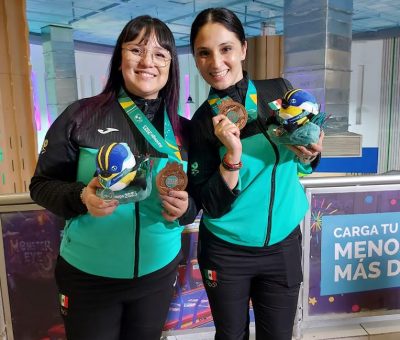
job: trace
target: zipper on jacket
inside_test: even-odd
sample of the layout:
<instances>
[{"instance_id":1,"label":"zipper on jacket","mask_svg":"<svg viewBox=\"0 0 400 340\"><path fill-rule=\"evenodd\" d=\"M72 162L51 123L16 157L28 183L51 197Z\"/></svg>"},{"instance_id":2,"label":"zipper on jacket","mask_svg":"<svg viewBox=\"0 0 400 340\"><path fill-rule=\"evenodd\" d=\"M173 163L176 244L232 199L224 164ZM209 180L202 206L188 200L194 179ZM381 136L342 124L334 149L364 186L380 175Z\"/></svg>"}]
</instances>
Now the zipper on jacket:
<instances>
[{"instance_id":1,"label":"zipper on jacket","mask_svg":"<svg viewBox=\"0 0 400 340\"><path fill-rule=\"evenodd\" d=\"M135 202L135 215L136 223L135 236L134 255L135 255L134 262L134 277L138 277L139 263L139 246L140 226L140 221L139 206L139 202Z\"/></svg>"},{"instance_id":2,"label":"zipper on jacket","mask_svg":"<svg viewBox=\"0 0 400 340\"><path fill-rule=\"evenodd\" d=\"M267 246L270 240L271 231L272 227L272 213L274 201L275 191L275 186L276 182L275 180L277 168L279 161L279 153L276 145L268 138L268 139L272 146L274 150L276 157L276 161L273 168L272 172L271 181L271 194L270 198L269 211L267 228L267 232L266 239L264 245Z\"/></svg>"},{"instance_id":3,"label":"zipper on jacket","mask_svg":"<svg viewBox=\"0 0 400 340\"><path fill-rule=\"evenodd\" d=\"M272 213L274 201L275 191L275 180L277 168L280 159L279 156L279 152L277 146L272 141L269 136L266 132L258 117L257 120L258 125L261 131L270 143L273 148L276 158L275 164L274 164L271 177L271 181L270 200L268 214L267 230L266 239L263 246L267 246L270 240L271 231L272 227Z\"/></svg>"}]
</instances>

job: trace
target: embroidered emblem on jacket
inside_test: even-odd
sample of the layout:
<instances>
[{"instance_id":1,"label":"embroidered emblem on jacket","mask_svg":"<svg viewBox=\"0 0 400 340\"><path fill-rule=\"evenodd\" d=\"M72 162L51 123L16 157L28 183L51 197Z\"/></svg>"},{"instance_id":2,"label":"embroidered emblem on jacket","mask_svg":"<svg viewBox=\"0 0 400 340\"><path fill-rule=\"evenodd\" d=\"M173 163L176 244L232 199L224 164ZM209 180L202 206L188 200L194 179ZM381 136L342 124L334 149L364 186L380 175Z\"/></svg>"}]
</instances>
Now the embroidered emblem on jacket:
<instances>
[{"instance_id":1,"label":"embroidered emblem on jacket","mask_svg":"<svg viewBox=\"0 0 400 340\"><path fill-rule=\"evenodd\" d=\"M194 176L198 174L199 172L198 168L198 164L199 163L195 162L191 164L191 174Z\"/></svg>"}]
</instances>

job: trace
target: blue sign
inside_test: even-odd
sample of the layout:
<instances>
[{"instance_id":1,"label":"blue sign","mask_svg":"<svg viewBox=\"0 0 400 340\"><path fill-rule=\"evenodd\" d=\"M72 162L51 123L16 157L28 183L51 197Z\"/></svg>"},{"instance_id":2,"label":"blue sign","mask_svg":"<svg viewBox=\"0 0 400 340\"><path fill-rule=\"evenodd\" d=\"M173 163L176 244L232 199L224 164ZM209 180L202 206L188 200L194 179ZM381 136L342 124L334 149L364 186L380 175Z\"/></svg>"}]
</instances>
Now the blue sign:
<instances>
[{"instance_id":1,"label":"blue sign","mask_svg":"<svg viewBox=\"0 0 400 340\"><path fill-rule=\"evenodd\" d=\"M383 213L322 216L321 265L321 295L330 295L357 292L396 287L400 287L400 212Z\"/></svg>"}]
</instances>

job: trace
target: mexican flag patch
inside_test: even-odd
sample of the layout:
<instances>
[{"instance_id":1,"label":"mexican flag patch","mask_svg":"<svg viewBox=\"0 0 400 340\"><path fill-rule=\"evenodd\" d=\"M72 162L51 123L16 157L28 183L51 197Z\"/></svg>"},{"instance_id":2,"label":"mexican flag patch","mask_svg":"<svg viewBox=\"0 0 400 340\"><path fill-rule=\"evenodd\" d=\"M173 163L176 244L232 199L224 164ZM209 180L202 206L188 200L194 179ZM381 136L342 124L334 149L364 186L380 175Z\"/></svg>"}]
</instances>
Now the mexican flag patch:
<instances>
[{"instance_id":1,"label":"mexican flag patch","mask_svg":"<svg viewBox=\"0 0 400 340\"><path fill-rule=\"evenodd\" d=\"M68 296L61 294L59 294L60 303L62 307L67 308L68 308Z\"/></svg>"},{"instance_id":2,"label":"mexican flag patch","mask_svg":"<svg viewBox=\"0 0 400 340\"><path fill-rule=\"evenodd\" d=\"M208 279L213 281L217 281L217 275L216 271L212 270L206 270L208 269L204 270L205 276Z\"/></svg>"}]
</instances>

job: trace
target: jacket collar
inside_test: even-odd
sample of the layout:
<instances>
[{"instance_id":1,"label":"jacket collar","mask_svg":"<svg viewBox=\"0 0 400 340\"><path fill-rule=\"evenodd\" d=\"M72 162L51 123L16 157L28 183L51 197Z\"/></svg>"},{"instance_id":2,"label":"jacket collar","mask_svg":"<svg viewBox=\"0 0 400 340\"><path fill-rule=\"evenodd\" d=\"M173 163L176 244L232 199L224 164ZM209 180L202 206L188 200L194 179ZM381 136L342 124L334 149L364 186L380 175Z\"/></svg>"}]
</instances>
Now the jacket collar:
<instances>
[{"instance_id":1,"label":"jacket collar","mask_svg":"<svg viewBox=\"0 0 400 340\"><path fill-rule=\"evenodd\" d=\"M248 85L248 77L247 72L243 71L243 78L235 84L223 90L219 90L212 88L211 87L211 92L212 94L216 94L221 98L228 96L234 100L243 104L245 101Z\"/></svg>"}]
</instances>

